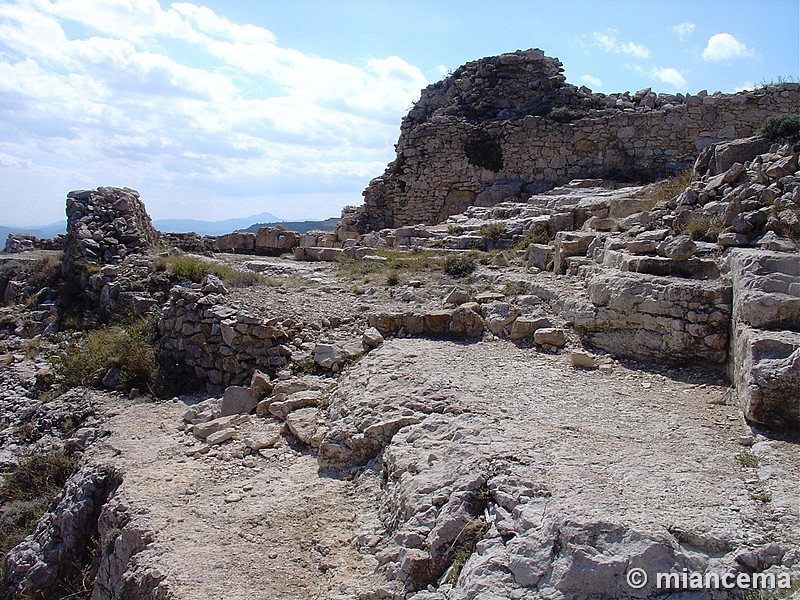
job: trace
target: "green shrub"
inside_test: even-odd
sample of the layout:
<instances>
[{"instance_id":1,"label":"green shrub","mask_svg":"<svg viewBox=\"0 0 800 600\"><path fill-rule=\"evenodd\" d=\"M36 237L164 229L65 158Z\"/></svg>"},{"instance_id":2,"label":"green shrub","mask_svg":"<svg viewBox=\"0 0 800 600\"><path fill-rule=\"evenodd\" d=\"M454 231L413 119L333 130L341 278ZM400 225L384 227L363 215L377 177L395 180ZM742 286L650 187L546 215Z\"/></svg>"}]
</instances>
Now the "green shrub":
<instances>
[{"instance_id":1,"label":"green shrub","mask_svg":"<svg viewBox=\"0 0 800 600\"><path fill-rule=\"evenodd\" d=\"M62 451L51 450L26 457L5 477L0 485L0 533L0 567L4 564L5 555L12 548L25 539L33 530L38 520L48 508L52 499L60 493L75 464L75 460Z\"/></svg>"},{"instance_id":2,"label":"green shrub","mask_svg":"<svg viewBox=\"0 0 800 600\"><path fill-rule=\"evenodd\" d=\"M687 222L684 228L684 233L690 236L692 240L698 241L699 240L715 242L724 228L723 224L719 218L694 217Z\"/></svg>"},{"instance_id":3,"label":"green shrub","mask_svg":"<svg viewBox=\"0 0 800 600\"><path fill-rule=\"evenodd\" d=\"M761 129L762 135L770 141L783 144L788 143L792 144L795 152L800 151L800 115L783 115L770 117L764 124Z\"/></svg>"},{"instance_id":4,"label":"green shrub","mask_svg":"<svg viewBox=\"0 0 800 600\"><path fill-rule=\"evenodd\" d=\"M466 277L475 271L476 267L476 263L474 258L470 256L458 255L447 256L444 267L444 272L451 277L456 278Z\"/></svg>"},{"instance_id":5,"label":"green shrub","mask_svg":"<svg viewBox=\"0 0 800 600\"><path fill-rule=\"evenodd\" d=\"M736 455L736 459L743 467L750 468L756 468L759 464L759 460L757 456L752 452L748 450L744 450Z\"/></svg>"},{"instance_id":6,"label":"green shrub","mask_svg":"<svg viewBox=\"0 0 800 600\"><path fill-rule=\"evenodd\" d=\"M470 164L484 168L494 172L502 171L504 165L502 149L498 140L494 137L483 131L478 131L468 138L465 143L464 150Z\"/></svg>"},{"instance_id":7,"label":"green shrub","mask_svg":"<svg viewBox=\"0 0 800 600\"><path fill-rule=\"evenodd\" d=\"M528 231L524 237L518 243L514 245L514 250L525 250L531 244L547 244L553 239L549 232L547 225L540 225Z\"/></svg>"},{"instance_id":8,"label":"green shrub","mask_svg":"<svg viewBox=\"0 0 800 600\"><path fill-rule=\"evenodd\" d=\"M169 272L172 277L179 281L189 280L198 284L207 274L214 274L227 284L236 287L243 287L257 285L265 282L264 277L258 273L236 269L223 264L211 262L195 256L182 254L156 258L153 264L153 270Z\"/></svg>"},{"instance_id":9,"label":"green shrub","mask_svg":"<svg viewBox=\"0 0 800 600\"><path fill-rule=\"evenodd\" d=\"M117 325L107 326L87 332L82 337L71 341L65 353L57 356L53 360L53 367L64 387L90 386L96 384L111 367L120 368L120 386L126 390L134 387L147 388L154 378L156 369L155 351L152 343L153 327L149 321L141 319L129 325Z\"/></svg>"},{"instance_id":10,"label":"green shrub","mask_svg":"<svg viewBox=\"0 0 800 600\"><path fill-rule=\"evenodd\" d=\"M494 243L496 243L505 234L505 223L498 221L481 225L479 231L480 235Z\"/></svg>"},{"instance_id":11,"label":"green shrub","mask_svg":"<svg viewBox=\"0 0 800 600\"><path fill-rule=\"evenodd\" d=\"M449 224L447 230L448 235L454 236L458 236L464 233L464 228L461 226L453 224Z\"/></svg>"},{"instance_id":12,"label":"green shrub","mask_svg":"<svg viewBox=\"0 0 800 600\"><path fill-rule=\"evenodd\" d=\"M580 112L565 106L561 106L552 109L547 115L548 119L561 123L568 123L582 118L584 115Z\"/></svg>"},{"instance_id":13,"label":"green shrub","mask_svg":"<svg viewBox=\"0 0 800 600\"><path fill-rule=\"evenodd\" d=\"M399 284L400 278L399 273L395 270L393 270L388 273L386 282L388 286L395 286Z\"/></svg>"}]
</instances>

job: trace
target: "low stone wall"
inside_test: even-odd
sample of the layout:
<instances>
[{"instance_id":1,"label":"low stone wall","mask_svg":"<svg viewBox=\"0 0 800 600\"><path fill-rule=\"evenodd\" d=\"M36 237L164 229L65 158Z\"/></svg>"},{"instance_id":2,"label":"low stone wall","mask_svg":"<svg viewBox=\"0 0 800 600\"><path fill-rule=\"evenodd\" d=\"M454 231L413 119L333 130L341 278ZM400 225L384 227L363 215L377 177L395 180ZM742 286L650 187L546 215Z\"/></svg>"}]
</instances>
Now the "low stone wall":
<instances>
[{"instance_id":1,"label":"low stone wall","mask_svg":"<svg viewBox=\"0 0 800 600\"><path fill-rule=\"evenodd\" d=\"M37 250L63 250L65 235L58 235L52 238L41 238L31 235L16 233L13 232L8 234L3 252L9 254L19 253Z\"/></svg>"},{"instance_id":2,"label":"low stone wall","mask_svg":"<svg viewBox=\"0 0 800 600\"><path fill-rule=\"evenodd\" d=\"M279 227L262 227L257 233L247 232L234 232L218 236L203 236L193 233L174 233L162 234L166 244L186 252L201 253L217 252L259 255L278 255L291 253L298 248L341 248L343 240L339 240L335 232L312 231L302 234Z\"/></svg>"},{"instance_id":3,"label":"low stone wall","mask_svg":"<svg viewBox=\"0 0 800 600\"><path fill-rule=\"evenodd\" d=\"M783 429L800 426L800 255L751 250L735 249L729 257L733 289L732 357L730 371L745 417L754 424Z\"/></svg>"},{"instance_id":4,"label":"low stone wall","mask_svg":"<svg viewBox=\"0 0 800 600\"><path fill-rule=\"evenodd\" d=\"M210 384L211 389L218 391L227 386L248 384L255 368L275 370L288 364L293 350L284 344L289 340L290 333L275 319L263 319L245 310L238 310L226 305L224 296L208 287L204 289L197 285L190 287L173 286L168 303L164 307L158 326L160 335L159 350L162 363L188 367L196 379Z\"/></svg>"}]
</instances>

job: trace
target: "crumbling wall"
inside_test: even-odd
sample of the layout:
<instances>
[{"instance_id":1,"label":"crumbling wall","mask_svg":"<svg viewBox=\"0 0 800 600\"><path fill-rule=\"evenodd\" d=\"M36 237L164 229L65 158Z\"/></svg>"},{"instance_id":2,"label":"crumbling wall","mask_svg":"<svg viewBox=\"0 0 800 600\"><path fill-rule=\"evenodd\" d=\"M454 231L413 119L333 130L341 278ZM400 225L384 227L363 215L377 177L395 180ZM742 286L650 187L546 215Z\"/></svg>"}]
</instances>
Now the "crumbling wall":
<instances>
[{"instance_id":1,"label":"crumbling wall","mask_svg":"<svg viewBox=\"0 0 800 600\"><path fill-rule=\"evenodd\" d=\"M130 291L134 288L132 279L145 281L149 274L147 261L140 262L140 255L157 245L161 240L159 232L153 228L150 217L137 191L129 188L100 187L95 190L71 191L67 197L67 232L65 237L62 269L69 292L73 295L71 302L80 302L92 307L110 308L116 305L120 291Z\"/></svg>"},{"instance_id":2,"label":"crumbling wall","mask_svg":"<svg viewBox=\"0 0 800 600\"><path fill-rule=\"evenodd\" d=\"M535 49L469 62L444 80L424 89L420 100L404 119L394 161L364 191L365 202L356 215L348 215L341 227L364 231L422 223L433 224L464 211L469 205L490 206L505 200L525 197L581 177L616 176L635 178L689 165L699 151L714 143L752 135L770 115L800 112L800 84L785 84L732 94L656 94L650 90L606 96L565 83L560 62Z\"/></svg>"},{"instance_id":3,"label":"crumbling wall","mask_svg":"<svg viewBox=\"0 0 800 600\"><path fill-rule=\"evenodd\" d=\"M242 385L249 381L255 368L275 370L288 364L293 351L286 345L292 332L285 329L277 319L264 319L245 310L239 310L225 304L224 289L207 284L173 288L158 324L160 334L159 351L162 362L175 368L188 368L190 376L209 385L211 389L218 391L230 385Z\"/></svg>"}]
</instances>

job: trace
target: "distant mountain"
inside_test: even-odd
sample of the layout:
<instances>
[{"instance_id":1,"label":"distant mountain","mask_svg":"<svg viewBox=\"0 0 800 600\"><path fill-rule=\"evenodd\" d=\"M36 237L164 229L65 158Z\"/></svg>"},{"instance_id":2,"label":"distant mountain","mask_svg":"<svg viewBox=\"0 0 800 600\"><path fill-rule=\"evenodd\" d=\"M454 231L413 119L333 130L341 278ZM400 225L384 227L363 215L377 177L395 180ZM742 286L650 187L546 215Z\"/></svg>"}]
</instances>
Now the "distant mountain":
<instances>
[{"instance_id":1,"label":"distant mountain","mask_svg":"<svg viewBox=\"0 0 800 600\"><path fill-rule=\"evenodd\" d=\"M162 219L153 221L153 225L158 231L179 233L194 232L201 235L220 235L232 232L246 228L256 222L271 221L276 222L280 219L271 213L262 213L248 217L230 219L219 221L206 221L190 219Z\"/></svg>"},{"instance_id":2,"label":"distant mountain","mask_svg":"<svg viewBox=\"0 0 800 600\"><path fill-rule=\"evenodd\" d=\"M263 227L271 227L282 226L291 231L302 233L314 230L329 231L333 231L340 220L337 216L321 221L283 221L263 223L257 223L239 231L256 232Z\"/></svg>"},{"instance_id":3,"label":"distant mountain","mask_svg":"<svg viewBox=\"0 0 800 600\"><path fill-rule=\"evenodd\" d=\"M26 227L6 226L0 226L0 248L1 250L9 233L19 233L44 238L52 238L59 234L64 234L66 231L66 221L60 221L46 225Z\"/></svg>"}]
</instances>

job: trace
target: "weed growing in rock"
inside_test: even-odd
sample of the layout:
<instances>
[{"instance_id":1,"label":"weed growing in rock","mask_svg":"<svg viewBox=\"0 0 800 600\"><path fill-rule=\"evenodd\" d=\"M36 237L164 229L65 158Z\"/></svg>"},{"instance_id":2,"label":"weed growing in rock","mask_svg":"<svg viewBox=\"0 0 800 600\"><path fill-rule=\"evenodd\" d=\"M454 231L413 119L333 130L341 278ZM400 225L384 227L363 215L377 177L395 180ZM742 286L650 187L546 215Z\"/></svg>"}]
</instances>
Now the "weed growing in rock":
<instances>
[{"instance_id":1,"label":"weed growing in rock","mask_svg":"<svg viewBox=\"0 0 800 600\"><path fill-rule=\"evenodd\" d=\"M188 280L197 283L201 282L204 277L209 274L214 274L227 284L234 287L245 287L257 285L265 282L263 276L255 272L239 270L223 264L211 262L195 256L181 254L158 257L153 264L153 269L157 271L167 271L176 281L184 281Z\"/></svg>"},{"instance_id":2,"label":"weed growing in rock","mask_svg":"<svg viewBox=\"0 0 800 600\"><path fill-rule=\"evenodd\" d=\"M32 422L26 422L14 428L13 433L14 437L21 443L28 444L32 443L40 439L41 435Z\"/></svg>"},{"instance_id":3,"label":"weed growing in rock","mask_svg":"<svg viewBox=\"0 0 800 600\"><path fill-rule=\"evenodd\" d=\"M736 455L736 459L743 467L750 468L756 468L759 463L759 459L755 454L747 450L745 450Z\"/></svg>"},{"instance_id":4,"label":"weed growing in rock","mask_svg":"<svg viewBox=\"0 0 800 600\"><path fill-rule=\"evenodd\" d=\"M483 537L488 530L489 526L483 518L479 517L470 520L462 529L454 543L454 547L457 547L453 557L450 570L447 577L447 583L455 585L459 578L463 567L474 552L478 543Z\"/></svg>"},{"instance_id":5,"label":"weed growing in rock","mask_svg":"<svg viewBox=\"0 0 800 600\"><path fill-rule=\"evenodd\" d=\"M678 172L671 177L662 180L648 187L646 193L646 197L654 206L657 202L670 200L681 194L691 184L694 179L694 171L691 167Z\"/></svg>"},{"instance_id":6,"label":"weed growing in rock","mask_svg":"<svg viewBox=\"0 0 800 600\"><path fill-rule=\"evenodd\" d=\"M505 223L498 221L481 225L479 231L480 235L493 243L497 243L505 232Z\"/></svg>"},{"instance_id":7,"label":"weed growing in rock","mask_svg":"<svg viewBox=\"0 0 800 600\"><path fill-rule=\"evenodd\" d=\"M509 297L527 294L529 290L529 285L527 282L518 280L519 281L509 281L505 282L503 292L504 295Z\"/></svg>"},{"instance_id":8,"label":"weed growing in rock","mask_svg":"<svg viewBox=\"0 0 800 600\"><path fill-rule=\"evenodd\" d=\"M764 124L761 129L762 135L770 141L783 144L788 143L792 144L794 152L800 151L800 116L796 115L771 116Z\"/></svg>"},{"instance_id":9,"label":"weed growing in rock","mask_svg":"<svg viewBox=\"0 0 800 600\"><path fill-rule=\"evenodd\" d=\"M455 236L459 236L464 233L464 228L461 226L453 224L449 224L447 230L448 235Z\"/></svg>"},{"instance_id":10,"label":"weed growing in rock","mask_svg":"<svg viewBox=\"0 0 800 600\"><path fill-rule=\"evenodd\" d=\"M153 328L151 322L141 319L131 324L107 326L86 332L79 338L71 340L65 353L57 356L52 361L54 369L63 387L89 386L98 384L110 369L115 368L119 369L118 387L122 389L139 388L148 388L155 375L156 369L155 351L152 344Z\"/></svg>"},{"instance_id":11,"label":"weed growing in rock","mask_svg":"<svg viewBox=\"0 0 800 600\"><path fill-rule=\"evenodd\" d=\"M513 246L513 249L518 250L525 250L531 244L548 244L552 239L552 238L546 225L543 225L533 228L527 232L523 239Z\"/></svg>"},{"instance_id":12,"label":"weed growing in rock","mask_svg":"<svg viewBox=\"0 0 800 600\"><path fill-rule=\"evenodd\" d=\"M717 238L724 228L722 221L718 218L695 217L687 221L683 232L690 236L692 240L700 240L712 242L716 242Z\"/></svg>"},{"instance_id":13,"label":"weed growing in rock","mask_svg":"<svg viewBox=\"0 0 800 600\"><path fill-rule=\"evenodd\" d=\"M444 272L451 277L456 278L461 278L466 277L474 272L476 268L476 262L474 258L470 256L456 255L448 256L445 261Z\"/></svg>"}]
</instances>

